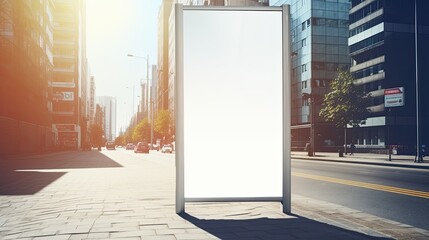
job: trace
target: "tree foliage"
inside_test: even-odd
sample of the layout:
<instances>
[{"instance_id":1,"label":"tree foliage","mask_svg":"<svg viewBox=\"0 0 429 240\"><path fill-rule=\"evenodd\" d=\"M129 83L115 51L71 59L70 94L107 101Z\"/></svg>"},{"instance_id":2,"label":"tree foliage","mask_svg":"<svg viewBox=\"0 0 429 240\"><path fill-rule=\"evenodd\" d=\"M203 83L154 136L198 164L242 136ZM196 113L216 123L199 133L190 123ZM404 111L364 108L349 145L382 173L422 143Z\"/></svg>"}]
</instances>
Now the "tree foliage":
<instances>
[{"instance_id":1,"label":"tree foliage","mask_svg":"<svg viewBox=\"0 0 429 240\"><path fill-rule=\"evenodd\" d=\"M149 141L151 133L150 130L151 129L150 124L147 118L144 118L141 122L140 121L134 129L132 135L132 140L135 142L144 141Z\"/></svg>"},{"instance_id":2,"label":"tree foliage","mask_svg":"<svg viewBox=\"0 0 429 240\"><path fill-rule=\"evenodd\" d=\"M330 84L330 91L324 97L322 107L320 114L326 121L335 123L336 127L345 127L347 123L354 127L359 125L366 119L368 111L366 108L368 105L369 97L363 92L354 84L354 80L350 72L339 70L338 75Z\"/></svg>"},{"instance_id":3,"label":"tree foliage","mask_svg":"<svg viewBox=\"0 0 429 240\"><path fill-rule=\"evenodd\" d=\"M99 146L103 145L104 139L103 141L103 137L104 133L102 128L100 125L92 124L90 127L90 137L91 145L95 146Z\"/></svg>"},{"instance_id":4,"label":"tree foliage","mask_svg":"<svg viewBox=\"0 0 429 240\"><path fill-rule=\"evenodd\" d=\"M121 136L116 137L115 141L115 145L126 145L124 135L119 135Z\"/></svg>"},{"instance_id":5,"label":"tree foliage","mask_svg":"<svg viewBox=\"0 0 429 240\"><path fill-rule=\"evenodd\" d=\"M159 111L154 122L154 131L162 137L168 137L169 135L169 130L172 120L172 119L168 110L163 110Z\"/></svg>"}]
</instances>

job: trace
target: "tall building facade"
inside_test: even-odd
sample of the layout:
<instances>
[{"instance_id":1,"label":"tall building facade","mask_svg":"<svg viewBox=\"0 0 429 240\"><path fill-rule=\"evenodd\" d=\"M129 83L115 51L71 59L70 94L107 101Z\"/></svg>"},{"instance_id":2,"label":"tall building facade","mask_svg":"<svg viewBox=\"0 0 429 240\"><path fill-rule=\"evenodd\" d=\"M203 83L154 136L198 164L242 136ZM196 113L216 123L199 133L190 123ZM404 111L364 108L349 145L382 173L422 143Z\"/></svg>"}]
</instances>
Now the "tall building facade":
<instances>
[{"instance_id":1,"label":"tall building facade","mask_svg":"<svg viewBox=\"0 0 429 240\"><path fill-rule=\"evenodd\" d=\"M89 124L91 125L95 124L95 89L96 91L94 76L92 76L90 77L89 90L89 102L87 107L89 112Z\"/></svg>"},{"instance_id":2,"label":"tall building facade","mask_svg":"<svg viewBox=\"0 0 429 240\"><path fill-rule=\"evenodd\" d=\"M291 118L292 144L292 149L303 149L306 143L312 140L316 150L332 150L343 142L342 135L332 124L326 122L319 115L324 94L328 91L330 81L336 77L338 69L348 69L350 62L348 46L349 26L348 15L351 5L349 0L324 1L318 0L284 0L274 3L275 7L285 4L289 4L291 13L292 59L292 114Z\"/></svg>"},{"instance_id":3,"label":"tall building facade","mask_svg":"<svg viewBox=\"0 0 429 240\"><path fill-rule=\"evenodd\" d=\"M169 75L168 68L169 70L168 63L169 59L168 54L169 28L169 18L172 8L172 7L175 2L174 0L163 0L159 10L158 17L158 55L157 62L158 70L157 99L157 106L158 110L168 109L168 83Z\"/></svg>"},{"instance_id":4,"label":"tall building facade","mask_svg":"<svg viewBox=\"0 0 429 240\"><path fill-rule=\"evenodd\" d=\"M428 146L429 120L428 116L429 110L429 98L427 93L429 89L429 69L427 65L429 61L429 19L426 15L429 10L429 2L424 0L408 1L382 0L351 0L352 6L349 12L350 16L350 33L349 42L352 65L350 69L355 79L355 84L362 87L372 98L372 103L368 108L370 112L365 124L353 131L349 130L349 142L353 142L360 148L382 149L390 145L398 145L400 151L404 153L415 153L416 139L416 99L418 91L420 110L420 120L421 124L420 133L426 133L421 135L421 144ZM393 107L385 107L385 90L393 88L402 88L405 94L403 106ZM416 92L416 58L418 62L417 66L419 87ZM416 16L418 29L415 35ZM417 52L416 49L416 35L417 37Z\"/></svg>"},{"instance_id":5,"label":"tall building facade","mask_svg":"<svg viewBox=\"0 0 429 240\"><path fill-rule=\"evenodd\" d=\"M85 2L81 0L52 0L55 5L54 18L54 58L53 93L53 123L52 128L55 133L56 144L61 148L77 149L81 147L85 134L87 126L85 118L86 102L83 98L86 98L86 65L87 67L85 48Z\"/></svg>"},{"instance_id":6,"label":"tall building facade","mask_svg":"<svg viewBox=\"0 0 429 240\"><path fill-rule=\"evenodd\" d=\"M100 106L100 109L102 114L101 118L99 115L98 117L102 122L101 126L103 126L104 134L106 141L114 141L116 138L116 131L117 107L117 103L116 98L109 96L97 96L96 98L96 102L97 106Z\"/></svg>"},{"instance_id":7,"label":"tall building facade","mask_svg":"<svg viewBox=\"0 0 429 240\"><path fill-rule=\"evenodd\" d=\"M51 116L52 108L52 92L53 50L53 13L54 5L51 0L29 1L17 0L0 1L0 136L0 155L26 153L31 153L47 151L53 149L53 136L51 128L52 120Z\"/></svg>"}]
</instances>

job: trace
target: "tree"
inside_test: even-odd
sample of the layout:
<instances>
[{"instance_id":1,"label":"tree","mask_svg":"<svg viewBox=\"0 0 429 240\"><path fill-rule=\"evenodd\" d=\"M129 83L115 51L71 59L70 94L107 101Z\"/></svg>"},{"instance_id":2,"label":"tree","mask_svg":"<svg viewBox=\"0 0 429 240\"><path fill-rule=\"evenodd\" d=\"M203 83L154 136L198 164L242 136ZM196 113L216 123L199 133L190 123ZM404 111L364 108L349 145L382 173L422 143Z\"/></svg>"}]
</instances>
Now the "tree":
<instances>
[{"instance_id":1,"label":"tree","mask_svg":"<svg viewBox=\"0 0 429 240\"><path fill-rule=\"evenodd\" d=\"M142 141L144 140L149 141L151 132L150 131L150 124L148 120L148 118L144 118L141 122L139 122L137 126L134 129L132 136L133 141L136 142Z\"/></svg>"},{"instance_id":2,"label":"tree","mask_svg":"<svg viewBox=\"0 0 429 240\"><path fill-rule=\"evenodd\" d=\"M154 122L154 131L162 137L164 137L168 138L169 136L169 130L172 120L172 119L168 110L162 110L159 112L158 113Z\"/></svg>"},{"instance_id":3,"label":"tree","mask_svg":"<svg viewBox=\"0 0 429 240\"><path fill-rule=\"evenodd\" d=\"M124 135L119 135L121 136L116 137L115 141L115 145L119 145L123 146L121 145L126 145Z\"/></svg>"},{"instance_id":4,"label":"tree","mask_svg":"<svg viewBox=\"0 0 429 240\"><path fill-rule=\"evenodd\" d=\"M124 136L124 144L131 143L133 142L132 136L133 132L134 129L130 127L128 127L126 131L123 136Z\"/></svg>"},{"instance_id":5,"label":"tree","mask_svg":"<svg viewBox=\"0 0 429 240\"><path fill-rule=\"evenodd\" d=\"M100 125L92 124L90 127L90 137L91 145L94 146L99 146L103 145L104 140L103 139L104 132L101 126Z\"/></svg>"},{"instance_id":6,"label":"tree","mask_svg":"<svg viewBox=\"0 0 429 240\"><path fill-rule=\"evenodd\" d=\"M347 124L352 126L354 128L359 126L366 119L368 112L367 107L369 104L369 97L354 84L353 76L348 71L338 70L338 76L330 83L330 91L324 97L322 107L320 114L326 121L335 123L338 128L344 127L346 132ZM346 139L344 139L346 146Z\"/></svg>"}]
</instances>

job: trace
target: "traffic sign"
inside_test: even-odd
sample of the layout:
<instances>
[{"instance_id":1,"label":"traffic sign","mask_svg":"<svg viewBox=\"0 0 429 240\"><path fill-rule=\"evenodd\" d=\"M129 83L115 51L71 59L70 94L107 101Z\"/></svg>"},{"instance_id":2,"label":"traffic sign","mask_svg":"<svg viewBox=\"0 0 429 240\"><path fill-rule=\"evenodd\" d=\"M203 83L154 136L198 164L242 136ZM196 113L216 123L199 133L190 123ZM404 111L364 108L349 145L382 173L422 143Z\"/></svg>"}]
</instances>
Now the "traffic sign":
<instances>
[{"instance_id":1,"label":"traffic sign","mask_svg":"<svg viewBox=\"0 0 429 240\"><path fill-rule=\"evenodd\" d=\"M404 88L402 87L399 87L395 88L385 89L384 92L385 99L384 104L386 108L391 107L398 107L403 106L405 105L404 98Z\"/></svg>"}]
</instances>

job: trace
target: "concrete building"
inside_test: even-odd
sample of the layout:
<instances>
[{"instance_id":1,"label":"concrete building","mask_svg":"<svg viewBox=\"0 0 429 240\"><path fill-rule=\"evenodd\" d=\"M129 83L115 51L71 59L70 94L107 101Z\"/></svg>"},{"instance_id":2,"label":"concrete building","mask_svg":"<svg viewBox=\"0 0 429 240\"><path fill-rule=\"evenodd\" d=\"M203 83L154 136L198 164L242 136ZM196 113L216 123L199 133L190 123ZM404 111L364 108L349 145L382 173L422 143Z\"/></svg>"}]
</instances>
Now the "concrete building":
<instances>
[{"instance_id":1,"label":"concrete building","mask_svg":"<svg viewBox=\"0 0 429 240\"><path fill-rule=\"evenodd\" d=\"M292 127L292 149L302 150L307 142L312 142L316 151L327 150L334 150L335 146L343 143L342 134L331 124L326 123L319 115L322 99L328 89L330 82L337 76L337 69L348 69L350 62L348 47L348 12L351 5L349 0L328 1L310 0L284 0L274 3L275 7L285 4L290 4L291 10L292 60L292 114L291 119Z\"/></svg>"},{"instance_id":2,"label":"concrete building","mask_svg":"<svg viewBox=\"0 0 429 240\"><path fill-rule=\"evenodd\" d=\"M372 96L372 103L369 107L370 113L365 124L353 132L349 131L349 142L353 141L358 148L373 149L385 149L389 145L394 145L401 153L415 153L416 135L416 51L418 62L418 70L420 117L421 126L420 130L421 138L420 144L428 146L429 142L429 117L429 98L427 93L429 89L429 69L427 65L429 61L429 19L426 15L429 10L429 2L424 0L410 1L378 0L351 0L352 6L349 12L350 16L350 36L348 40L352 62L351 71L355 79L355 84L360 86ZM385 100L386 89L401 88L405 91L403 106L393 107L387 107ZM418 32L417 51L416 50L415 17L417 13Z\"/></svg>"},{"instance_id":3,"label":"concrete building","mask_svg":"<svg viewBox=\"0 0 429 240\"><path fill-rule=\"evenodd\" d=\"M152 104L151 108L150 112L151 111L150 115L152 119L154 115L154 113L158 112L158 105L157 107L158 100L157 102L158 96L158 90L157 92L158 84L158 70L157 65L152 65L152 69L151 73L152 77L151 82L152 83L151 88L151 104Z\"/></svg>"},{"instance_id":4,"label":"concrete building","mask_svg":"<svg viewBox=\"0 0 429 240\"><path fill-rule=\"evenodd\" d=\"M95 89L96 91L94 76L91 76L90 78L89 95L89 99L87 109L88 107L89 117L89 121L90 125L95 124Z\"/></svg>"},{"instance_id":5,"label":"concrete building","mask_svg":"<svg viewBox=\"0 0 429 240\"><path fill-rule=\"evenodd\" d=\"M55 5L54 18L54 75L52 84L53 88L54 101L53 106L53 123L52 128L55 133L57 145L62 148L79 149L82 143L82 138L85 139L86 126L85 117L85 106L86 100L82 100L86 95L86 71L85 34L85 3L81 0L77 1L73 0L53 0Z\"/></svg>"},{"instance_id":6,"label":"concrete building","mask_svg":"<svg viewBox=\"0 0 429 240\"><path fill-rule=\"evenodd\" d=\"M106 141L114 141L117 135L116 134L117 104L116 98L109 96L97 96L96 99L96 104L101 107L100 108L102 115L101 119L104 132L104 134ZM100 118L100 116L97 117Z\"/></svg>"},{"instance_id":7,"label":"concrete building","mask_svg":"<svg viewBox=\"0 0 429 240\"><path fill-rule=\"evenodd\" d=\"M52 89L53 51L53 13L54 5L51 0L32 1L16 0L0 1L0 136L0 155L42 152L52 150L54 146L52 130Z\"/></svg>"}]
</instances>

